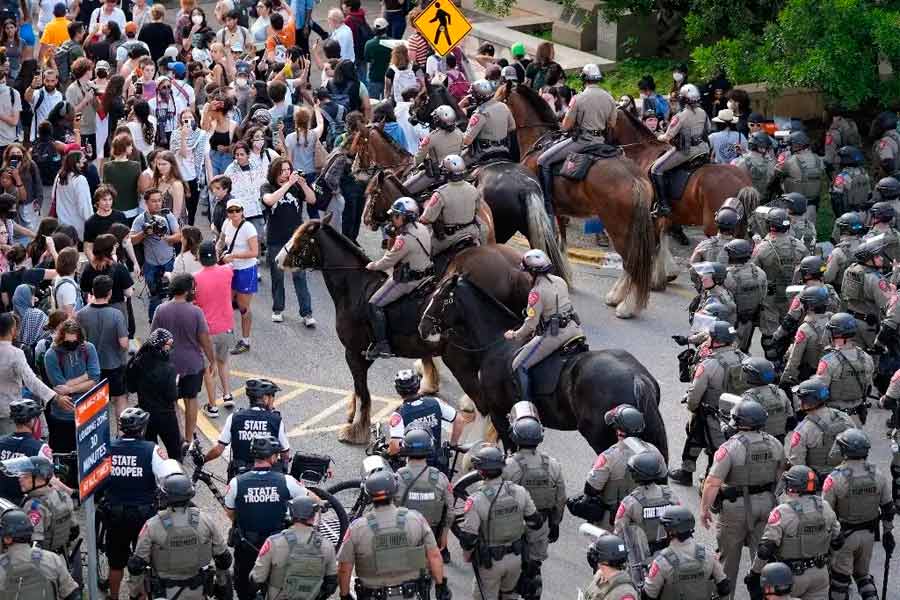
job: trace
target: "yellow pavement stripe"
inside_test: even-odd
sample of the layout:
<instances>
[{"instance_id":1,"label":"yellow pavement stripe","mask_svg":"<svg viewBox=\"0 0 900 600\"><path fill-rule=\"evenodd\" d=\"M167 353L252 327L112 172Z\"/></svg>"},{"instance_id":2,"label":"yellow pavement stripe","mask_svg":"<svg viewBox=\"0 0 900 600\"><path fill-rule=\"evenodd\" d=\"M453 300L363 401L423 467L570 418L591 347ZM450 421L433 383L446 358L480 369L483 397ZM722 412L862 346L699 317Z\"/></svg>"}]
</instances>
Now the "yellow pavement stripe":
<instances>
[{"instance_id":1,"label":"yellow pavement stripe","mask_svg":"<svg viewBox=\"0 0 900 600\"><path fill-rule=\"evenodd\" d=\"M274 404L276 407L287 401L292 399L302 394L310 389L309 386L304 384L282 395L277 396Z\"/></svg>"},{"instance_id":2,"label":"yellow pavement stripe","mask_svg":"<svg viewBox=\"0 0 900 600\"><path fill-rule=\"evenodd\" d=\"M289 434L289 437L301 437L314 434L324 433L337 431L344 427L344 423L339 425L330 425L307 429L298 427ZM384 419L389 415L397 408L397 404L387 404L386 406L371 416L371 423L377 423Z\"/></svg>"},{"instance_id":3,"label":"yellow pavement stripe","mask_svg":"<svg viewBox=\"0 0 900 600\"><path fill-rule=\"evenodd\" d=\"M218 439L220 431L213 423L212 421L208 419L202 411L198 411L197 422L197 427L210 443L215 443ZM179 399L178 403L183 412L184 408L183 400Z\"/></svg>"},{"instance_id":4,"label":"yellow pavement stripe","mask_svg":"<svg viewBox=\"0 0 900 600\"><path fill-rule=\"evenodd\" d=\"M296 427L287 434L290 436L298 435L303 431L308 429L313 425L322 421L341 409L348 407L348 402L353 401L353 392L345 394L344 400L335 402L329 407L320 412Z\"/></svg>"}]
</instances>

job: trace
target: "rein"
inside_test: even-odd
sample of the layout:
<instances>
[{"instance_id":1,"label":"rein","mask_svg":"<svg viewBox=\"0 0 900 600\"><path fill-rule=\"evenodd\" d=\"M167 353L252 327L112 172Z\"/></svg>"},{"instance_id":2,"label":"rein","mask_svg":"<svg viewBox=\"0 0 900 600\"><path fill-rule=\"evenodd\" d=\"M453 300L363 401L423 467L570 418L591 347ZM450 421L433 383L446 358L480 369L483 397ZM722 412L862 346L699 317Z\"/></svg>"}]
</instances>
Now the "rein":
<instances>
[{"instance_id":1,"label":"rein","mask_svg":"<svg viewBox=\"0 0 900 600\"><path fill-rule=\"evenodd\" d=\"M472 353L478 353L486 351L495 347L502 343L508 341L503 337L502 337L484 346L478 347L468 347L454 342L448 338L446 340L447 344L452 346L462 351ZM454 329L448 329L446 333L452 333Z\"/></svg>"}]
</instances>

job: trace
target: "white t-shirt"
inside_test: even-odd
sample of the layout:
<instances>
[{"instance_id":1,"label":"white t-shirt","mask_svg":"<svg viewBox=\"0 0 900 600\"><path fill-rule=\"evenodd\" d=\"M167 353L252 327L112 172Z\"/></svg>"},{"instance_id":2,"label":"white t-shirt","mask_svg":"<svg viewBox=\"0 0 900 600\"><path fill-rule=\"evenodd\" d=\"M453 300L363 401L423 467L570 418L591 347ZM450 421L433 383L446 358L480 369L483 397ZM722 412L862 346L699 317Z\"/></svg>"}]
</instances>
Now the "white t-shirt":
<instances>
[{"instance_id":1,"label":"white t-shirt","mask_svg":"<svg viewBox=\"0 0 900 600\"><path fill-rule=\"evenodd\" d=\"M32 140L36 138L37 125L43 121L46 121L52 109L60 102L64 100L63 94L58 88L52 92L48 92L42 87L33 91L31 103L34 115L31 127Z\"/></svg>"},{"instance_id":2,"label":"white t-shirt","mask_svg":"<svg viewBox=\"0 0 900 600\"><path fill-rule=\"evenodd\" d=\"M199 272L203 268L198 259L191 252L183 252L175 258L173 269L173 273L177 274L181 273L192 274Z\"/></svg>"},{"instance_id":3,"label":"white t-shirt","mask_svg":"<svg viewBox=\"0 0 900 600\"><path fill-rule=\"evenodd\" d=\"M77 310L84 304L78 302L78 294L80 294L80 289L77 283L72 276L63 277L57 276L53 281L52 292L55 299L56 306L61 309L67 306L73 306Z\"/></svg>"},{"instance_id":4,"label":"white t-shirt","mask_svg":"<svg viewBox=\"0 0 900 600\"><path fill-rule=\"evenodd\" d=\"M253 224L245 220L243 224L237 232L235 227L228 218L223 222L222 233L225 243L224 248L224 252L228 252L230 247L233 254L244 253L250 250L250 240L257 237L257 232ZM257 258L243 258L239 259L235 259L230 263L236 271L237 270L249 268L257 264ZM232 240L234 240L232 249Z\"/></svg>"},{"instance_id":5,"label":"white t-shirt","mask_svg":"<svg viewBox=\"0 0 900 600\"><path fill-rule=\"evenodd\" d=\"M107 14L102 5L101 7L94 9L91 14L90 24L88 26L88 31L97 23L102 24L112 21L116 22L119 26L120 32L124 35L126 23L126 18L122 9L115 7L111 14Z\"/></svg>"},{"instance_id":6,"label":"white t-shirt","mask_svg":"<svg viewBox=\"0 0 900 600\"><path fill-rule=\"evenodd\" d=\"M8 85L5 84L0 87L0 113L7 115L14 114L18 117L22 109L22 105L20 95L18 91ZM10 125L5 122L0 121L0 146L7 146L17 140L17 125Z\"/></svg>"},{"instance_id":7,"label":"white t-shirt","mask_svg":"<svg viewBox=\"0 0 900 600\"><path fill-rule=\"evenodd\" d=\"M231 430L233 414L229 414L218 439L218 443L227 446L231 444ZM285 450L290 450L290 443L286 431L283 419L280 424L278 434L277 436L282 449ZM262 411L262 409L258 407L251 407L250 410Z\"/></svg>"},{"instance_id":8,"label":"white t-shirt","mask_svg":"<svg viewBox=\"0 0 900 600\"><path fill-rule=\"evenodd\" d=\"M446 61L444 57L441 57L435 54L431 54L426 61L426 73L430 78L433 77L438 73L446 73L447 69Z\"/></svg>"},{"instance_id":9,"label":"white t-shirt","mask_svg":"<svg viewBox=\"0 0 900 600\"><path fill-rule=\"evenodd\" d=\"M355 52L353 42L353 37L352 30L345 24L343 24L333 31L330 38L335 40L339 43L341 50L340 58L352 61L355 61Z\"/></svg>"},{"instance_id":10,"label":"white t-shirt","mask_svg":"<svg viewBox=\"0 0 900 600\"><path fill-rule=\"evenodd\" d=\"M56 196L56 206L59 222L73 226L77 232L80 241L84 239L84 224L94 214L88 181L84 175L69 174L65 186L60 182L58 176L54 184L53 192Z\"/></svg>"},{"instance_id":11,"label":"white t-shirt","mask_svg":"<svg viewBox=\"0 0 900 600\"><path fill-rule=\"evenodd\" d=\"M393 439L404 439L406 425L400 413L395 411L389 418L389 423L390 437ZM442 429L446 429L446 424L450 424L454 422L457 416L457 410L439 399L436 399L441 410ZM410 404L414 406L422 404L422 400L413 400Z\"/></svg>"},{"instance_id":12,"label":"white t-shirt","mask_svg":"<svg viewBox=\"0 0 900 600\"><path fill-rule=\"evenodd\" d=\"M128 121L127 125L134 141L134 146L145 158L154 148L154 142L147 144L144 138L141 124L136 121ZM147 118L155 127L156 123L156 119L152 114Z\"/></svg>"}]
</instances>

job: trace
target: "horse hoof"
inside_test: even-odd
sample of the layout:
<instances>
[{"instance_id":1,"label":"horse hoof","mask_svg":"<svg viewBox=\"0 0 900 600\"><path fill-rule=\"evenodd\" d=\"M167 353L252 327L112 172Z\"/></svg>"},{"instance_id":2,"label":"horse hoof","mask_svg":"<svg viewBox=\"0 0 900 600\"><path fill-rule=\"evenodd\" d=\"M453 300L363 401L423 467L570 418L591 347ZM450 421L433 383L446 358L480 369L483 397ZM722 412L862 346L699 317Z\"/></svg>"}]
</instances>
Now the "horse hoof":
<instances>
[{"instance_id":1,"label":"horse hoof","mask_svg":"<svg viewBox=\"0 0 900 600\"><path fill-rule=\"evenodd\" d=\"M612 291L610 291L605 297L605 303L607 306L614 307L620 303L616 299Z\"/></svg>"},{"instance_id":2,"label":"horse hoof","mask_svg":"<svg viewBox=\"0 0 900 600\"><path fill-rule=\"evenodd\" d=\"M340 442L352 445L364 445L369 443L369 433L368 428L361 427L357 424L350 424L342 427L337 436Z\"/></svg>"},{"instance_id":3,"label":"horse hoof","mask_svg":"<svg viewBox=\"0 0 900 600\"><path fill-rule=\"evenodd\" d=\"M634 317L635 316L633 312L629 311L624 311L616 310L615 314L617 318L624 319L630 319Z\"/></svg>"}]
</instances>

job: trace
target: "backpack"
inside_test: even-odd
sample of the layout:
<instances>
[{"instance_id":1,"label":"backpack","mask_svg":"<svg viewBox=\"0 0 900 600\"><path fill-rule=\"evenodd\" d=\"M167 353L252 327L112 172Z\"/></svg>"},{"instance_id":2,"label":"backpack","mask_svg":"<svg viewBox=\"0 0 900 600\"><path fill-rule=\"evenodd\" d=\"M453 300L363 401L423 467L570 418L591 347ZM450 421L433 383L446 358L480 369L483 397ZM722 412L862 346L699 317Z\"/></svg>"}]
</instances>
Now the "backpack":
<instances>
[{"instance_id":1,"label":"backpack","mask_svg":"<svg viewBox=\"0 0 900 600\"><path fill-rule=\"evenodd\" d=\"M659 94L655 94L654 99L656 106L655 110L657 117L661 120L668 117L670 112L670 107L669 103L663 96Z\"/></svg>"},{"instance_id":2,"label":"backpack","mask_svg":"<svg viewBox=\"0 0 900 600\"><path fill-rule=\"evenodd\" d=\"M365 45L368 41L374 37L374 33L365 18L359 18L354 15L351 17L356 27L355 29L356 35L353 36L354 50L357 62L361 62L364 55Z\"/></svg>"},{"instance_id":3,"label":"backpack","mask_svg":"<svg viewBox=\"0 0 900 600\"><path fill-rule=\"evenodd\" d=\"M327 110L320 110L326 122L326 135L324 144L327 151L331 152L335 144L336 139L341 135L346 132L346 125L344 119L346 112L345 106L337 103L337 109L335 117L332 117Z\"/></svg>"},{"instance_id":4,"label":"backpack","mask_svg":"<svg viewBox=\"0 0 900 600\"><path fill-rule=\"evenodd\" d=\"M393 67L394 75L391 92L394 98L395 102L402 102L402 92L411 88L418 88L419 83L413 68L412 63L406 69L402 70Z\"/></svg>"},{"instance_id":5,"label":"backpack","mask_svg":"<svg viewBox=\"0 0 900 600\"><path fill-rule=\"evenodd\" d=\"M469 93L470 84L465 75L458 69L453 70L449 70L446 72L447 82L448 83L447 87L450 94L458 101L459 101Z\"/></svg>"},{"instance_id":6,"label":"backpack","mask_svg":"<svg viewBox=\"0 0 900 600\"><path fill-rule=\"evenodd\" d=\"M51 295L51 305L54 310L59 309L57 297L57 291L65 284L69 284L76 288L75 305L75 310L76 312L84 307L84 301L81 289L78 286L75 282L67 278L63 278L53 285Z\"/></svg>"},{"instance_id":7,"label":"backpack","mask_svg":"<svg viewBox=\"0 0 900 600\"><path fill-rule=\"evenodd\" d=\"M349 91L350 87L348 84L343 90L339 90L336 84L331 79L326 86L333 102L339 105L349 112L350 108L350 96Z\"/></svg>"},{"instance_id":8,"label":"backpack","mask_svg":"<svg viewBox=\"0 0 900 600\"><path fill-rule=\"evenodd\" d=\"M69 81L70 77L70 67L72 62L71 49L78 44L71 40L67 40L56 49L54 57L58 72L59 80L60 84Z\"/></svg>"},{"instance_id":9,"label":"backpack","mask_svg":"<svg viewBox=\"0 0 900 600\"><path fill-rule=\"evenodd\" d=\"M51 138L45 140L37 139L32 146L32 157L38 168L41 181L44 186L52 186L61 166L61 158L54 145L54 140ZM39 97L38 106L43 98L43 90Z\"/></svg>"}]
</instances>

